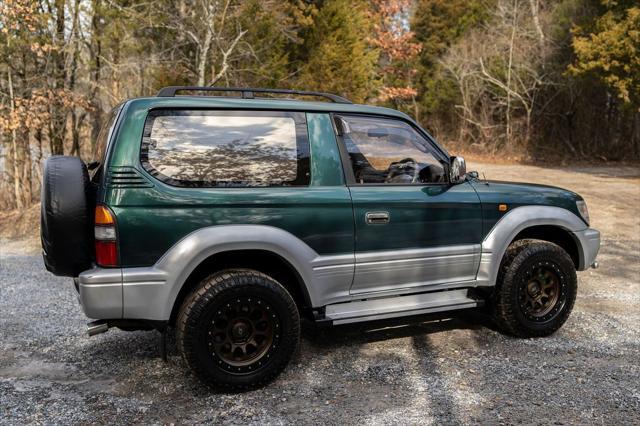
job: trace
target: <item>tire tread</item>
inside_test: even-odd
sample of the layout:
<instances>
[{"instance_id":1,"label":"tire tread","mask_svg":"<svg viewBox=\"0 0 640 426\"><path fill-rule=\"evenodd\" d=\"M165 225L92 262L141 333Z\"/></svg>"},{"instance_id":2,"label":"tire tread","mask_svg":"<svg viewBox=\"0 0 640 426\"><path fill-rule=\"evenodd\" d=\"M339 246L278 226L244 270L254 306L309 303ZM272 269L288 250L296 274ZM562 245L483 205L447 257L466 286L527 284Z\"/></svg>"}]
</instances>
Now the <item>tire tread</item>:
<instances>
[{"instance_id":1,"label":"tire tread","mask_svg":"<svg viewBox=\"0 0 640 426\"><path fill-rule=\"evenodd\" d=\"M287 365L299 345L300 333L299 313L293 299L282 285L266 274L251 269L231 269L215 273L205 278L195 290L184 300L177 317L176 326L176 343L179 352L189 368L199 377L209 385L219 390L226 391L240 392L264 386L275 378ZM261 374L257 380L250 382L215 381L210 377L197 357L195 350L194 329L197 325L194 321L201 316L208 305L219 295L229 290L242 286L256 283L280 295L286 303L287 310L293 314L292 328L288 331L288 337L292 339L293 350L288 351L288 355L276 361L267 369L262 370Z\"/></svg>"},{"instance_id":2,"label":"tire tread","mask_svg":"<svg viewBox=\"0 0 640 426\"><path fill-rule=\"evenodd\" d=\"M508 248L502 261L498 275L497 282L492 299L492 317L497 326L508 334L519 337L543 337L554 333L562 326L572 311L576 296L577 288L577 282L573 262L567 253L557 245L546 241L526 239L517 241ZM519 270L528 259L534 256L548 256L561 265L569 281L566 303L559 315L551 320L543 328L530 326L519 319L516 313L517 307L512 303L513 297L513 292L517 291L515 279Z\"/></svg>"}]
</instances>

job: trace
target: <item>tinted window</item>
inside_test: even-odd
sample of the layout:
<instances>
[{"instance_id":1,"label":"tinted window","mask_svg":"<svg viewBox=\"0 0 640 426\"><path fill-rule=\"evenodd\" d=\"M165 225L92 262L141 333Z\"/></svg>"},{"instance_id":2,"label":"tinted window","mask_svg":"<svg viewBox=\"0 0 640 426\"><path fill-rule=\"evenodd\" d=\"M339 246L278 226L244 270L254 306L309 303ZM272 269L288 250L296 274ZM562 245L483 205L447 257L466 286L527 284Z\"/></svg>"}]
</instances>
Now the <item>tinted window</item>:
<instances>
[{"instance_id":1,"label":"tinted window","mask_svg":"<svg viewBox=\"0 0 640 426\"><path fill-rule=\"evenodd\" d=\"M95 154L94 158L103 163L105 158L108 142L111 137L116 120L122 107L122 103L114 108L108 113L104 122L97 136L95 147Z\"/></svg>"},{"instance_id":2,"label":"tinted window","mask_svg":"<svg viewBox=\"0 0 640 426\"><path fill-rule=\"evenodd\" d=\"M124 104L120 104L112 109L107 115L98 133L95 143L92 158L99 163L98 167L89 172L91 181L95 183L99 182L102 176L106 159L109 144L112 139L113 133L118 116Z\"/></svg>"},{"instance_id":3,"label":"tinted window","mask_svg":"<svg viewBox=\"0 0 640 426\"><path fill-rule=\"evenodd\" d=\"M408 184L444 182L444 169L433 147L407 123L398 120L379 118L352 116L336 116L336 123L349 156L356 183L371 183Z\"/></svg>"},{"instance_id":4,"label":"tinted window","mask_svg":"<svg viewBox=\"0 0 640 426\"><path fill-rule=\"evenodd\" d=\"M144 168L158 178L172 185L187 186L280 186L307 185L309 181L309 151L305 117L303 113L278 112L157 110L150 113L145 126L142 147L141 158Z\"/></svg>"}]
</instances>

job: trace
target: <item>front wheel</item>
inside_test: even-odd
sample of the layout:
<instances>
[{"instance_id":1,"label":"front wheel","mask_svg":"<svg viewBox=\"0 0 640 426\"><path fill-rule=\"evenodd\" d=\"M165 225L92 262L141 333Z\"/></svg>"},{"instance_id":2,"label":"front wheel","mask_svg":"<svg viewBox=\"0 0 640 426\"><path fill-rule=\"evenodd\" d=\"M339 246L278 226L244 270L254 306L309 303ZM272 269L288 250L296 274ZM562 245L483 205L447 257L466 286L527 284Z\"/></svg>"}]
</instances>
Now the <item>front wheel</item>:
<instances>
[{"instance_id":1,"label":"front wheel","mask_svg":"<svg viewBox=\"0 0 640 426\"><path fill-rule=\"evenodd\" d=\"M298 310L291 296L284 287L267 275L251 270L226 270L214 274L204 279L199 286L184 302L177 318L176 343L183 358L196 375L217 389L235 391L248 390L265 384L274 378L285 368L298 345L300 333L300 322Z\"/></svg>"},{"instance_id":2,"label":"front wheel","mask_svg":"<svg viewBox=\"0 0 640 426\"><path fill-rule=\"evenodd\" d=\"M567 253L560 247L553 243L536 240L523 240L510 246L502 263L492 301L493 319L499 327L507 333L521 337L538 337L550 335L559 329L569 317L576 298L577 288L577 278L573 262Z\"/></svg>"}]
</instances>

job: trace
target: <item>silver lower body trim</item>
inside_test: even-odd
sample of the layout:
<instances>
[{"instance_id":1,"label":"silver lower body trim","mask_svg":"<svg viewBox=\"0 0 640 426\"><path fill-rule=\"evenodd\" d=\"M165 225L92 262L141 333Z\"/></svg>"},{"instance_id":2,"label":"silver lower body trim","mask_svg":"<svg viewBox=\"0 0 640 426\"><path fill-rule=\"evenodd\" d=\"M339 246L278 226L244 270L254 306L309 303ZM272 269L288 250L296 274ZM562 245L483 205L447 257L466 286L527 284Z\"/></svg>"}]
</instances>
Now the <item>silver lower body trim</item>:
<instances>
[{"instance_id":1,"label":"silver lower body trim","mask_svg":"<svg viewBox=\"0 0 640 426\"><path fill-rule=\"evenodd\" d=\"M160 308L165 305L169 288L166 284L166 273L152 268L116 268L112 269L94 268L80 274L77 280L80 302L87 317L94 319L157 319Z\"/></svg>"},{"instance_id":2,"label":"silver lower body trim","mask_svg":"<svg viewBox=\"0 0 640 426\"><path fill-rule=\"evenodd\" d=\"M475 280L480 256L480 244L472 245L459 245L414 249L366 252L357 252L355 256L356 260L354 282L349 293L358 296L375 292L396 292L402 289L412 289L416 292L418 288L435 288L455 283Z\"/></svg>"},{"instance_id":3,"label":"silver lower body trim","mask_svg":"<svg viewBox=\"0 0 640 426\"><path fill-rule=\"evenodd\" d=\"M79 294L79 301L87 317L94 319L111 319L122 318L123 309L122 271L120 268L108 269L96 268L82 272L77 279L77 286Z\"/></svg>"},{"instance_id":4,"label":"silver lower body trim","mask_svg":"<svg viewBox=\"0 0 640 426\"><path fill-rule=\"evenodd\" d=\"M579 243L579 266L577 269L581 271L589 268L594 263L600 248L600 232L594 229L589 228L582 231L573 232Z\"/></svg>"},{"instance_id":5,"label":"silver lower body trim","mask_svg":"<svg viewBox=\"0 0 640 426\"><path fill-rule=\"evenodd\" d=\"M337 325L381 319L392 318L436 312L478 307L478 301L469 297L467 289L454 290L383 298L342 303L327 306L325 312L326 318Z\"/></svg>"}]
</instances>

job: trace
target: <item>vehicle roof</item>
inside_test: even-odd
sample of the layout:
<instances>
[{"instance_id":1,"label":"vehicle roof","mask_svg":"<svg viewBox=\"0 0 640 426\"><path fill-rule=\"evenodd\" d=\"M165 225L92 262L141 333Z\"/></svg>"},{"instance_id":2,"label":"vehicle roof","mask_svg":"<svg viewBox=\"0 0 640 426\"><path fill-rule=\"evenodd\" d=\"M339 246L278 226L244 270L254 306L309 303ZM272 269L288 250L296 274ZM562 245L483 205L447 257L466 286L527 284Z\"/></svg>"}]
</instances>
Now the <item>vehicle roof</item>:
<instances>
[{"instance_id":1,"label":"vehicle roof","mask_svg":"<svg viewBox=\"0 0 640 426\"><path fill-rule=\"evenodd\" d=\"M441 145L426 131L407 114L390 108L358 104L330 102L320 102L291 99L263 98L259 97L248 99L224 96L199 96L152 97L134 98L125 102L125 108L132 111L150 110L156 108L211 108L230 109L298 111L305 112L369 114L401 119L413 124L417 128L434 144L444 157L449 157L447 150Z\"/></svg>"},{"instance_id":2,"label":"vehicle roof","mask_svg":"<svg viewBox=\"0 0 640 426\"><path fill-rule=\"evenodd\" d=\"M157 108L168 107L183 108L188 107L254 109L281 110L289 110L311 112L334 112L370 114L383 115L400 118L413 122L409 116L399 111L388 108L358 104L350 104L327 102L306 101L290 99L262 98L258 97L250 99L220 96L177 96L173 97L155 97L135 98L128 101L141 107L145 104L147 108Z\"/></svg>"}]
</instances>

